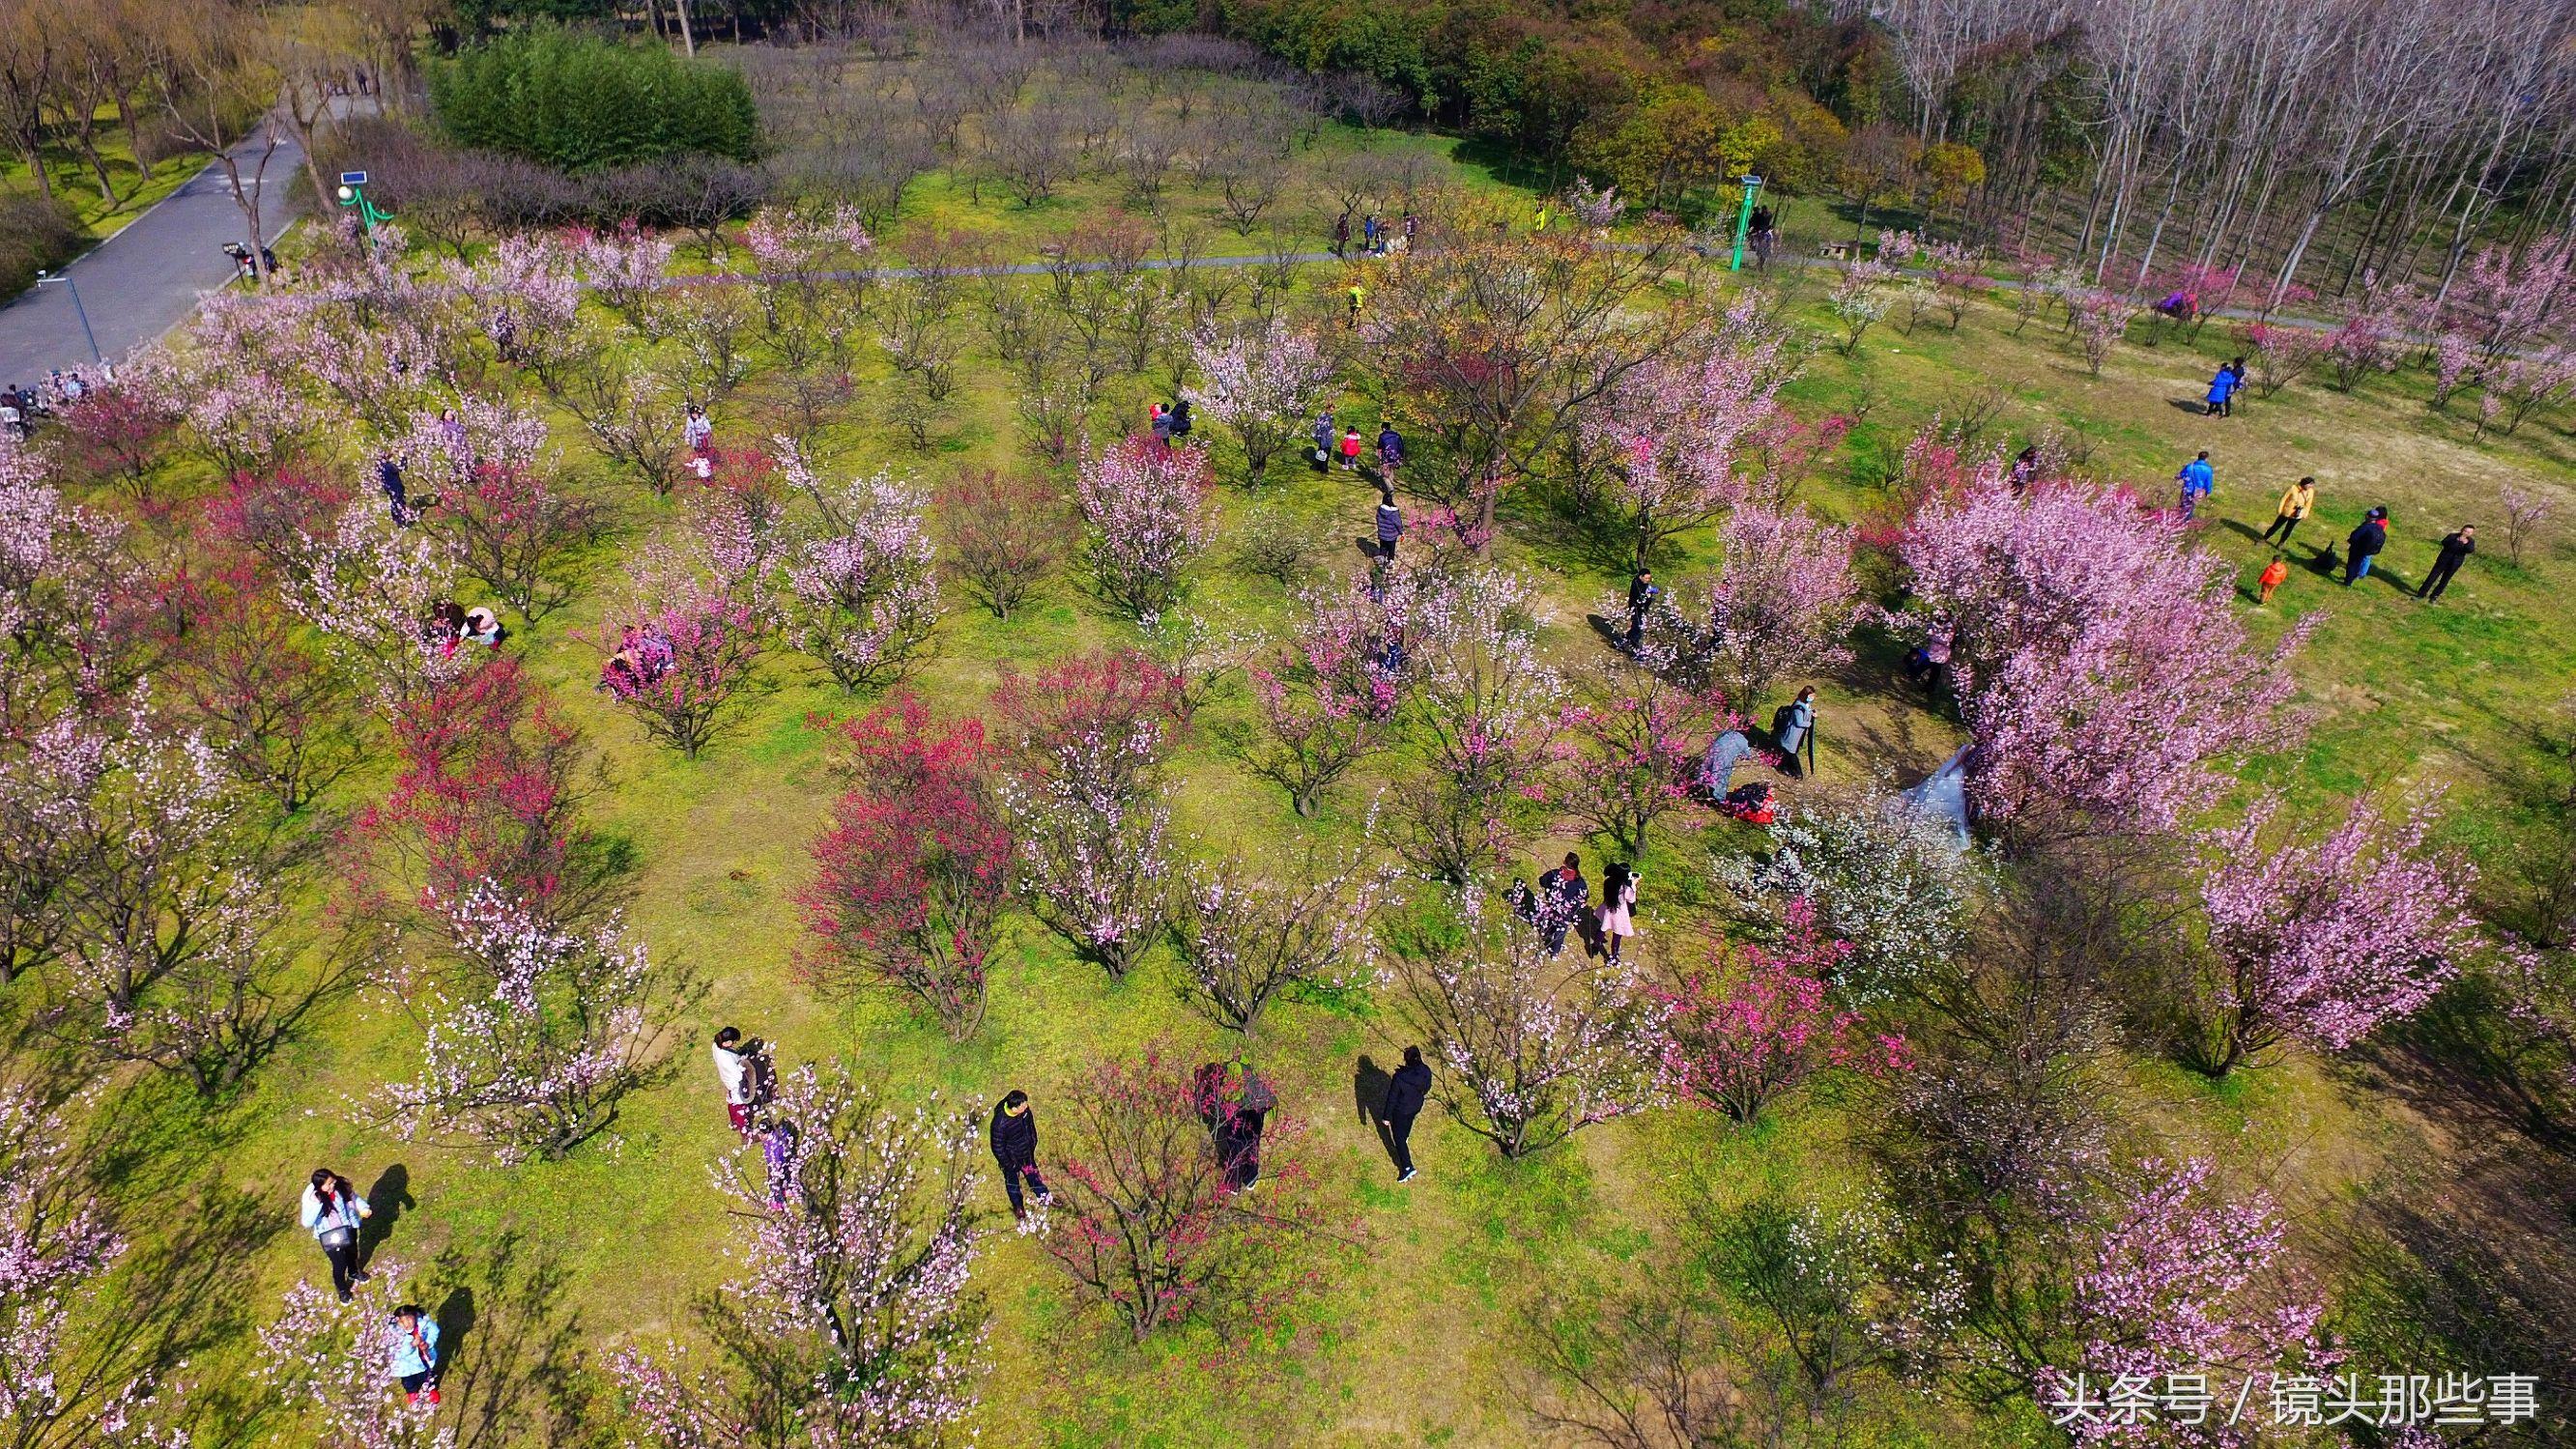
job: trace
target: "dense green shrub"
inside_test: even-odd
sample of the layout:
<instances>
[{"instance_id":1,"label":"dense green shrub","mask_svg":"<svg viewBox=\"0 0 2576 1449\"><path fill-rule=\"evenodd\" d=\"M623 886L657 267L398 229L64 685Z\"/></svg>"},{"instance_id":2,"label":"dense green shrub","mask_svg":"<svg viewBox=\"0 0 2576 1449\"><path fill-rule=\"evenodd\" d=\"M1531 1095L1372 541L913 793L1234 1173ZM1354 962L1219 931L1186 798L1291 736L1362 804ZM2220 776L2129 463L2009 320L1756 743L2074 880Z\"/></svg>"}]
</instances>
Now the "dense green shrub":
<instances>
[{"instance_id":1,"label":"dense green shrub","mask_svg":"<svg viewBox=\"0 0 2576 1449\"><path fill-rule=\"evenodd\" d=\"M516 154L570 171L627 165L693 152L750 161L758 150L757 118L749 87L738 73L714 64L684 60L659 46L626 46L542 27L500 38L466 51L432 71L431 91L443 128L462 147Z\"/></svg>"},{"instance_id":2,"label":"dense green shrub","mask_svg":"<svg viewBox=\"0 0 2576 1449\"><path fill-rule=\"evenodd\" d=\"M84 239L75 214L66 203L30 191L0 190L0 298L13 296L32 284L36 270L57 268L75 254Z\"/></svg>"}]
</instances>

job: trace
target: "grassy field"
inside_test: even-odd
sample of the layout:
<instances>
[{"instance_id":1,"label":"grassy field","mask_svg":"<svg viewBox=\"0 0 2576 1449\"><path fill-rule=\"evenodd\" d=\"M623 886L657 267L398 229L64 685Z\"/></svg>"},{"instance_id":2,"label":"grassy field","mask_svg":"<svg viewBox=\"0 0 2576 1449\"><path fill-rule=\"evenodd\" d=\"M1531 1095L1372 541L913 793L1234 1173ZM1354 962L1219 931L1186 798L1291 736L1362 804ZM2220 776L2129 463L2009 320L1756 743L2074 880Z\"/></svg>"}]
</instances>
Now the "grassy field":
<instances>
[{"instance_id":1,"label":"grassy field","mask_svg":"<svg viewBox=\"0 0 2576 1449\"><path fill-rule=\"evenodd\" d=\"M777 689L699 762L656 749L592 687L598 656L578 638L619 583L619 555L666 513L619 484L627 536L590 559L577 602L518 636L527 663L597 749L606 780L589 804L591 823L634 847L632 919L658 952L693 962L713 984L664 1085L629 1101L612 1137L562 1163L493 1171L353 1127L347 1103L413 1068L413 1029L373 998L337 1010L219 1111L151 1086L127 1165L126 1188L177 1203L207 1191L257 1207L251 1317L320 1263L289 1217L296 1186L314 1164L332 1164L393 1209L379 1257L425 1268L420 1301L473 1305L452 1360L538 1360L541 1325L567 1330L593 1391L604 1350L687 1332L689 1302L725 1281L733 1226L706 1169L731 1143L702 1043L724 1021L778 1043L782 1065L846 1058L908 1098L983 1108L1012 1086L1045 1101L1090 1055L1171 1040L1188 1056L1218 1050L1217 1033L1182 1008L1160 957L1116 985L1023 917L1013 922L982 1033L961 1046L888 1004L820 1001L791 975L801 927L790 899L835 789L815 717L855 706L786 656L770 667ZM2096 379L2044 319L2016 338L2008 306L1980 302L1957 328L1879 326L1849 358L1821 346L1792 392L1801 413L1867 412L1803 497L1845 519L1877 503L1887 466L1922 421L1996 382L2011 394L1989 437L2013 442L2052 422L2091 441L2089 468L2163 502L2177 466L2207 447L2220 481L2203 535L2251 581L2270 553L2255 542L2284 483L2305 472L2320 478L2322 514L2301 531L2290 581L2255 628L2267 638L2303 611L2327 616L2295 668L2312 725L2302 749L2247 768L2315 813L2364 788L2398 799L2449 786L2448 834L2492 860L2515 823L2501 782L2529 753L2524 730L2563 694L2576 660L2569 559L2554 532L2506 562L2497 490L2514 482L2570 504L2576 443L2557 416L2478 441L2467 418L2431 412L2414 375L2371 379L2349 397L2311 382L2207 420L2196 403L2225 338L2121 347ZM1316 1246L1322 1281L1259 1353L1222 1357L1214 1335L1191 1330L1139 1347L1079 1306L1033 1241L1000 1232L977 1274L994 1312L981 1441L992 1446L1526 1444L1515 1328L1535 1296L1569 1303L1642 1263L1681 1209L1775 1192L1834 1202L1859 1192L1842 1106L1829 1091L1794 1101L1749 1132L1701 1111L1662 1110L1579 1134L1567 1148L1519 1165L1430 1115L1414 1140L1423 1176L1401 1189L1353 1100L1354 1069L1401 1046L1361 997L1277 1007L1254 1037L1356 1247ZM2269 1182L2297 1217L2300 1248L2335 1282L2358 1203L2444 1178L2478 1149L2380 1071L2296 1057L2216 1086L2146 1056L2116 1085L2137 1142L2221 1157L2232 1179ZM1006 625L955 597L916 689L947 714L977 710L1000 670L1136 635L1068 570ZM1176 770L1176 823L1210 848L1348 836L1377 780L1341 789L1321 820L1299 822L1280 793L1242 773L1220 743L1246 706L1232 686L1203 712ZM1889 651L1864 647L1860 664L1823 686L1822 777L1916 779L1954 746L1957 727L1891 686ZM938 481L957 465L1016 459L1006 375L979 358L930 457L872 421L869 382L833 439L833 472L891 467ZM1551 648L1573 661L1602 652L1583 615L1625 576L1532 505L1510 517L1498 556L1543 580ZM1229 533L1255 508L1286 511L1317 541L1321 569L1347 572L1374 496L1288 461L1262 489L1224 491ZM933 177L907 199L905 224L986 227L1014 255L1111 196L1115 182L1079 185L1032 213ZM1893 1445L2045 1443L2036 1421L1974 1417L1927 1398L1891 1398L1864 1411L1865 1442ZM1223 542L1206 559L1194 605L1210 618L1273 626L1288 617L1284 590L1235 566ZM2309 562L2377 503L2393 510L2392 543L2370 581L2346 591ZM1759 834L1714 826L1666 835L1643 865L1651 881L1681 881ZM2441 533L2474 520L2484 547L2438 607L2411 597ZM563 1275L546 1292L497 1290L463 1266L515 1238ZM1648 959L1673 959L1693 930L1675 896L1650 891L1640 913ZM364 768L340 784L322 814L356 805L382 777ZM1133 379L1123 401L1140 426L1149 388ZM234 1354L218 1349L195 1372L219 1378Z\"/></svg>"}]
</instances>

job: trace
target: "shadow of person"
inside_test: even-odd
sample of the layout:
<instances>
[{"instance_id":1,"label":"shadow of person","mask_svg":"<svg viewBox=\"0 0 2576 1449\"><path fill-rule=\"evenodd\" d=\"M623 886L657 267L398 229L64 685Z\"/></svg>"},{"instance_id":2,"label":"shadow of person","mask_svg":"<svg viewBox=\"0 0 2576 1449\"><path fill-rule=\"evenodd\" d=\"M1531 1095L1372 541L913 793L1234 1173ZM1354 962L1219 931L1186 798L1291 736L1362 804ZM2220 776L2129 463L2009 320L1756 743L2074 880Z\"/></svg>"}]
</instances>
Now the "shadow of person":
<instances>
[{"instance_id":1,"label":"shadow of person","mask_svg":"<svg viewBox=\"0 0 2576 1449\"><path fill-rule=\"evenodd\" d=\"M1376 1064L1370 1055L1362 1054L1357 1061L1353 1082L1355 1107L1362 1121L1372 1123L1381 1119L1392 1084L1391 1074Z\"/></svg>"},{"instance_id":2,"label":"shadow of person","mask_svg":"<svg viewBox=\"0 0 2576 1449\"><path fill-rule=\"evenodd\" d=\"M357 1258L362 1268L370 1261L378 1248L390 1238L395 1225L405 1210L417 1206L409 1191L407 1166L397 1163L386 1167L363 1195L373 1214L361 1223Z\"/></svg>"},{"instance_id":3,"label":"shadow of person","mask_svg":"<svg viewBox=\"0 0 2576 1449\"><path fill-rule=\"evenodd\" d=\"M2262 532L2256 529L2251 524L2231 518L2223 521L2223 526L2228 530L2238 534L2250 540L2260 541L2264 538Z\"/></svg>"},{"instance_id":4,"label":"shadow of person","mask_svg":"<svg viewBox=\"0 0 2576 1449\"><path fill-rule=\"evenodd\" d=\"M432 1313L439 1329L438 1351L442 1366L456 1358L467 1345L477 1323L475 1296L472 1287L460 1285L449 1292Z\"/></svg>"},{"instance_id":5,"label":"shadow of person","mask_svg":"<svg viewBox=\"0 0 2576 1449\"><path fill-rule=\"evenodd\" d=\"M2173 398L2168 401L2175 408L2197 416L2207 416L2207 406L2205 398Z\"/></svg>"}]
</instances>

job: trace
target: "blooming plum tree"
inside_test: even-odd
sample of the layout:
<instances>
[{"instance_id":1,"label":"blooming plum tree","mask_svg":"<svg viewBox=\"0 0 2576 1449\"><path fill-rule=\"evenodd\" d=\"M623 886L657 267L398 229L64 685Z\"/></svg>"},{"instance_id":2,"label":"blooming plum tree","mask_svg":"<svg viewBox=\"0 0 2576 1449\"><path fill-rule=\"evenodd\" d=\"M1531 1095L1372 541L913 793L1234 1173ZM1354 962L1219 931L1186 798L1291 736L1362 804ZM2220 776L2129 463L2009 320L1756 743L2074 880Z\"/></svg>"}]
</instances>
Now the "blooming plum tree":
<instances>
[{"instance_id":1,"label":"blooming plum tree","mask_svg":"<svg viewBox=\"0 0 2576 1449\"><path fill-rule=\"evenodd\" d=\"M641 724L647 736L679 750L685 758L694 759L715 739L750 695L765 642L764 621L739 594L666 552L647 559L636 589L591 638L603 657L602 687Z\"/></svg>"},{"instance_id":2,"label":"blooming plum tree","mask_svg":"<svg viewBox=\"0 0 2576 1449\"><path fill-rule=\"evenodd\" d=\"M1690 804L1704 750L1717 733L1734 722L1717 699L1674 683L1664 672L1603 672L1586 682L1582 706L1570 732L1575 754L1566 771L1562 802L1577 817L1609 837L1623 856L1633 859L1644 850L1653 823Z\"/></svg>"},{"instance_id":3,"label":"blooming plum tree","mask_svg":"<svg viewBox=\"0 0 2576 1449\"><path fill-rule=\"evenodd\" d=\"M1185 999L1220 1025L1248 1033L1272 999L1292 988L1308 985L1329 988L1360 984L1374 974L1364 955L1372 917L1393 886L1393 872L1366 864L1358 852L1309 852L1299 869L1277 870L1240 849L1230 849L1214 860L1194 860L1183 866L1172 913L1174 942L1189 989Z\"/></svg>"},{"instance_id":4,"label":"blooming plum tree","mask_svg":"<svg viewBox=\"0 0 2576 1449\"><path fill-rule=\"evenodd\" d=\"M400 1264L380 1260L344 1303L327 1288L301 1280L287 1290L279 1316L260 1330L252 1375L282 1401L294 1406L298 1419L318 1443L334 1449L455 1449L456 1428L436 1424L437 1408L425 1397L408 1401L387 1382L386 1365L394 1310L401 1302L406 1272Z\"/></svg>"},{"instance_id":5,"label":"blooming plum tree","mask_svg":"<svg viewBox=\"0 0 2576 1449\"><path fill-rule=\"evenodd\" d=\"M1720 952L1717 971L1686 974L1676 988L1649 987L1664 1026L1658 1068L1665 1091L1717 1108L1739 1123L1752 1123L1768 1103L1828 1069L1847 1067L1874 1074L1902 1070L1908 1061L1902 1036L1867 1032L1857 1014L1827 1004L1827 982L1851 951L1849 944L1820 935L1809 912L1791 910L1784 945L1778 950L1749 945Z\"/></svg>"},{"instance_id":6,"label":"blooming plum tree","mask_svg":"<svg viewBox=\"0 0 2576 1449\"><path fill-rule=\"evenodd\" d=\"M1779 679L1829 671L1851 658L1844 642L1859 615L1858 585L1851 564L1852 530L1823 523L1801 507L1775 507L1749 501L1732 510L1719 530L1726 561L1715 580L1695 580L1676 593L1687 602L1649 617L1650 648L1685 682L1713 689L1738 710L1754 707Z\"/></svg>"},{"instance_id":7,"label":"blooming plum tree","mask_svg":"<svg viewBox=\"0 0 2576 1449\"><path fill-rule=\"evenodd\" d=\"M1232 430L1245 453L1248 481L1258 484L1271 458L1298 436L1298 427L1331 397L1335 367L1315 333L1276 314L1223 333L1205 329L1192 338L1191 357L1202 382L1188 394L1205 415Z\"/></svg>"},{"instance_id":8,"label":"blooming plum tree","mask_svg":"<svg viewBox=\"0 0 2576 1449\"><path fill-rule=\"evenodd\" d=\"M1390 743L1407 670L1401 643L1416 586L1416 575L1395 570L1374 583L1355 580L1339 590L1311 590L1303 596L1304 619L1289 640L1247 666L1259 729L1238 750L1248 769L1287 790L1296 813L1312 817L1327 790L1361 760Z\"/></svg>"},{"instance_id":9,"label":"blooming plum tree","mask_svg":"<svg viewBox=\"0 0 2576 1449\"><path fill-rule=\"evenodd\" d=\"M1208 466L1204 449L1130 437L1102 453L1086 455L1078 468L1075 498L1090 528L1090 560L1102 594L1148 623L1179 600L1186 587L1185 569L1213 538L1214 520L1208 507Z\"/></svg>"},{"instance_id":10,"label":"blooming plum tree","mask_svg":"<svg viewBox=\"0 0 2576 1449\"><path fill-rule=\"evenodd\" d=\"M933 567L934 547L925 529L926 491L886 474L853 479L835 491L820 486L800 455L790 446L782 451L782 471L788 483L816 503L820 521L793 547L782 563L786 626L796 646L818 661L846 692L880 685L902 677L928 643L938 617L938 589Z\"/></svg>"},{"instance_id":11,"label":"blooming plum tree","mask_svg":"<svg viewBox=\"0 0 2576 1449\"><path fill-rule=\"evenodd\" d=\"M1066 511L1060 493L1032 474L981 469L964 473L942 497L944 568L1001 620L1028 598L1064 555Z\"/></svg>"},{"instance_id":12,"label":"blooming plum tree","mask_svg":"<svg viewBox=\"0 0 2576 1449\"><path fill-rule=\"evenodd\" d=\"M1411 676L1403 712L1423 764L1392 802L1395 847L1411 865L1437 877L1463 886L1482 865L1503 857L1545 818L1545 803L1567 755L1565 736L1578 714L1562 675L1542 658L1527 610L1532 588L1526 579L1491 568L1481 568L1417 593L1397 649Z\"/></svg>"},{"instance_id":13,"label":"blooming plum tree","mask_svg":"<svg viewBox=\"0 0 2576 1449\"><path fill-rule=\"evenodd\" d=\"M1747 465L1757 461L1753 445L1778 412L1777 393L1790 376L1780 357L1785 337L1753 299L1733 307L1713 334L1630 373L1580 424L1583 441L1613 457L1611 497L1625 510L1634 539L1634 565L1647 568L1669 538L1703 524L1763 488L1778 489L1781 480L1747 476Z\"/></svg>"}]
</instances>

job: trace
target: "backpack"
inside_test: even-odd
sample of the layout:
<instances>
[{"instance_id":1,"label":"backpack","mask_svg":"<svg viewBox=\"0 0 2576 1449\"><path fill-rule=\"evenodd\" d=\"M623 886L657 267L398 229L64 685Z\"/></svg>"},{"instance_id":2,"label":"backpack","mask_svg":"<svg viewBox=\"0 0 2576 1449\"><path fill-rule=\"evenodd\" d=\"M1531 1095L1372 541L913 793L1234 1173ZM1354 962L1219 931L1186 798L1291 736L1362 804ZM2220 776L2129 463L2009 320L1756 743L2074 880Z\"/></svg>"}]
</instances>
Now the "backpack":
<instances>
[{"instance_id":1,"label":"backpack","mask_svg":"<svg viewBox=\"0 0 2576 1449\"><path fill-rule=\"evenodd\" d=\"M1276 1107L1277 1101L1275 1093L1266 1080L1255 1073L1247 1070L1238 1103L1239 1109L1255 1112L1266 1112Z\"/></svg>"},{"instance_id":2,"label":"backpack","mask_svg":"<svg viewBox=\"0 0 2576 1449\"><path fill-rule=\"evenodd\" d=\"M774 1061L767 1045L755 1039L745 1045L743 1054L745 1063L745 1093L751 1106L765 1105L775 1100L777 1083Z\"/></svg>"},{"instance_id":3,"label":"backpack","mask_svg":"<svg viewBox=\"0 0 2576 1449\"><path fill-rule=\"evenodd\" d=\"M1784 704L1776 709L1770 723L1770 733L1775 740L1784 735L1789 728L1792 720L1793 705Z\"/></svg>"}]
</instances>

